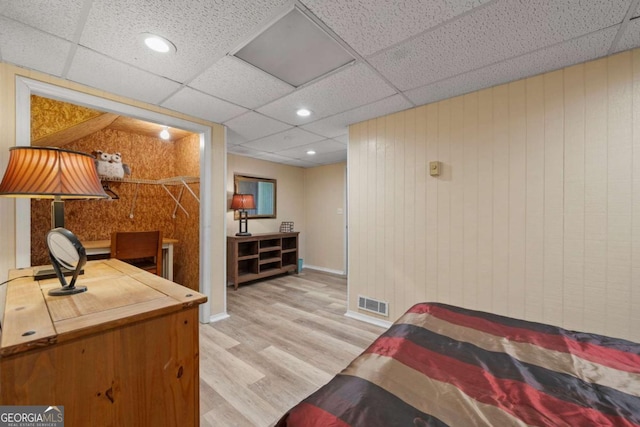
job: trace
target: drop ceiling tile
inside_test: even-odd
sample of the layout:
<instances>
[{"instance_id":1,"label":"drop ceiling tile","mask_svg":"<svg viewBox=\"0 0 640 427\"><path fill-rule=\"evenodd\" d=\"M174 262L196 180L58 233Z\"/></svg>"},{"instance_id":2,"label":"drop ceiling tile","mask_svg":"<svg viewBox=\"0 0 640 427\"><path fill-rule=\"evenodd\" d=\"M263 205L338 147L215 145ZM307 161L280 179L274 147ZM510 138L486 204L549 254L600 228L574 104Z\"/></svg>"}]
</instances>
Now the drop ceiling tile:
<instances>
[{"instance_id":1,"label":"drop ceiling tile","mask_svg":"<svg viewBox=\"0 0 640 427\"><path fill-rule=\"evenodd\" d=\"M234 154L246 156L258 158L258 157L267 153L239 145L227 146L227 153Z\"/></svg>"},{"instance_id":2,"label":"drop ceiling tile","mask_svg":"<svg viewBox=\"0 0 640 427\"><path fill-rule=\"evenodd\" d=\"M630 4L630 0L618 1L591 1L569 0L562 2L543 0L520 1L516 0L500 0L478 9L460 18L370 58L369 62L392 82L397 87L404 91L438 81L448 77L485 66L615 25L621 22Z\"/></svg>"},{"instance_id":3,"label":"drop ceiling tile","mask_svg":"<svg viewBox=\"0 0 640 427\"><path fill-rule=\"evenodd\" d=\"M330 138L345 134L348 130L348 125L410 108L414 106L401 95L393 95L393 96L335 115L302 126L302 128L324 136Z\"/></svg>"},{"instance_id":4,"label":"drop ceiling tile","mask_svg":"<svg viewBox=\"0 0 640 427\"><path fill-rule=\"evenodd\" d=\"M619 25L592 34L502 62L419 88L404 93L417 104L426 104L484 88L562 68L568 63L574 64L594 59L605 55L617 33Z\"/></svg>"},{"instance_id":5,"label":"drop ceiling tile","mask_svg":"<svg viewBox=\"0 0 640 427\"><path fill-rule=\"evenodd\" d=\"M102 90L153 104L157 104L171 93L181 87L177 83L169 80L111 59L85 48L79 47L74 56L72 64L67 75L68 79Z\"/></svg>"},{"instance_id":6,"label":"drop ceiling tile","mask_svg":"<svg viewBox=\"0 0 640 427\"><path fill-rule=\"evenodd\" d=\"M247 139L243 137L231 129L227 128L226 133L226 140L227 146L236 145L241 144L247 142Z\"/></svg>"},{"instance_id":7,"label":"drop ceiling tile","mask_svg":"<svg viewBox=\"0 0 640 427\"><path fill-rule=\"evenodd\" d=\"M164 107L169 108L182 113L217 123L222 123L247 111L246 109L203 93L197 91L188 87L184 87L161 104Z\"/></svg>"},{"instance_id":8,"label":"drop ceiling tile","mask_svg":"<svg viewBox=\"0 0 640 427\"><path fill-rule=\"evenodd\" d=\"M64 68L65 62L71 48L71 44L64 40L36 30L6 18L0 17L0 60L60 77Z\"/></svg>"},{"instance_id":9,"label":"drop ceiling tile","mask_svg":"<svg viewBox=\"0 0 640 427\"><path fill-rule=\"evenodd\" d=\"M283 160L281 163L291 166L306 168L316 167L320 165L321 164L315 163L314 163L299 159L289 159L287 160Z\"/></svg>"},{"instance_id":10,"label":"drop ceiling tile","mask_svg":"<svg viewBox=\"0 0 640 427\"><path fill-rule=\"evenodd\" d=\"M204 0L193 0L188 2L169 0L94 0L87 19L87 23L81 37L81 44L99 52L148 71L156 71L167 77L182 82L195 76L210 65L215 58L220 58L270 18L284 6L288 4L290 0L259 0L255 1L221 0L214 1ZM148 32L163 36L175 44L177 51L174 55L162 55L148 50L139 39L139 33Z\"/></svg>"},{"instance_id":11,"label":"drop ceiling tile","mask_svg":"<svg viewBox=\"0 0 640 427\"><path fill-rule=\"evenodd\" d=\"M83 4L84 0L66 0L64 1L4 1L0 3L0 14L27 25L68 40L74 40L74 36L79 24Z\"/></svg>"},{"instance_id":12,"label":"drop ceiling tile","mask_svg":"<svg viewBox=\"0 0 640 427\"><path fill-rule=\"evenodd\" d=\"M273 77L266 73L230 56L225 56L191 82L189 86L214 96L234 103L250 109L256 108L294 91L293 87Z\"/></svg>"},{"instance_id":13,"label":"drop ceiling tile","mask_svg":"<svg viewBox=\"0 0 640 427\"><path fill-rule=\"evenodd\" d=\"M319 154L329 153L339 151L346 151L347 148L345 144L339 142L331 139L327 139L284 150L275 153L280 155L293 158L307 159L310 161L314 160L311 158ZM316 155L311 156L306 153L310 150L316 151Z\"/></svg>"},{"instance_id":14,"label":"drop ceiling tile","mask_svg":"<svg viewBox=\"0 0 640 427\"><path fill-rule=\"evenodd\" d=\"M267 117L255 112L251 111L232 119L224 123L230 130L232 130L246 141L250 141L284 131L285 130L291 128L291 125L286 124L276 120Z\"/></svg>"},{"instance_id":15,"label":"drop ceiling tile","mask_svg":"<svg viewBox=\"0 0 640 427\"><path fill-rule=\"evenodd\" d=\"M635 48L640 46L640 19L636 19L629 22L626 27L624 32L615 47L615 52L619 52L630 49Z\"/></svg>"},{"instance_id":16,"label":"drop ceiling tile","mask_svg":"<svg viewBox=\"0 0 640 427\"><path fill-rule=\"evenodd\" d=\"M432 0L428 1L420 0L395 1L383 0L360 0L346 2L342 0L302 0L305 5L337 34L361 55L367 56L422 32L482 4L489 0Z\"/></svg>"},{"instance_id":17,"label":"drop ceiling tile","mask_svg":"<svg viewBox=\"0 0 640 427\"><path fill-rule=\"evenodd\" d=\"M360 63L355 65L348 66L331 75L308 86L304 87L257 110L266 115L293 125L300 125L348 110L390 96L396 91L391 87L365 64ZM308 117L297 116L296 111L300 108L307 108L313 113Z\"/></svg>"},{"instance_id":18,"label":"drop ceiling tile","mask_svg":"<svg viewBox=\"0 0 640 427\"><path fill-rule=\"evenodd\" d=\"M348 133L345 133L345 134L334 137L333 138L333 139L343 143L346 144L344 145L348 144L349 137Z\"/></svg>"},{"instance_id":19,"label":"drop ceiling tile","mask_svg":"<svg viewBox=\"0 0 640 427\"><path fill-rule=\"evenodd\" d=\"M323 153L314 155L310 161L321 165L332 164L334 163L345 162L347 161L347 149L345 148L344 150L326 153Z\"/></svg>"},{"instance_id":20,"label":"drop ceiling tile","mask_svg":"<svg viewBox=\"0 0 640 427\"><path fill-rule=\"evenodd\" d=\"M324 139L323 137L311 133L298 128L292 128L292 129L273 135L253 141L243 144L242 146L266 152L274 152L283 150L297 146L305 145L314 142Z\"/></svg>"}]
</instances>

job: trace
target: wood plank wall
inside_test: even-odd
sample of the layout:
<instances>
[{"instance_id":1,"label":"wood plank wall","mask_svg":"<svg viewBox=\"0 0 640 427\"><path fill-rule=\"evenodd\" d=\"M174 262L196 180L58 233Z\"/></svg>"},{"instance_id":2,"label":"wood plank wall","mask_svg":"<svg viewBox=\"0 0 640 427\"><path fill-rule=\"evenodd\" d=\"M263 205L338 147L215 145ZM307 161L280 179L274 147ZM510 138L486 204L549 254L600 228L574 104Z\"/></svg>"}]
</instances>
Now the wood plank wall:
<instances>
[{"instance_id":1,"label":"wood plank wall","mask_svg":"<svg viewBox=\"0 0 640 427\"><path fill-rule=\"evenodd\" d=\"M391 322L418 301L438 301L566 327L640 341L640 144L640 50L634 50L352 125L349 140L349 310L357 311L357 295L389 301ZM442 175L429 177L428 162L442 161Z\"/></svg>"}]
</instances>

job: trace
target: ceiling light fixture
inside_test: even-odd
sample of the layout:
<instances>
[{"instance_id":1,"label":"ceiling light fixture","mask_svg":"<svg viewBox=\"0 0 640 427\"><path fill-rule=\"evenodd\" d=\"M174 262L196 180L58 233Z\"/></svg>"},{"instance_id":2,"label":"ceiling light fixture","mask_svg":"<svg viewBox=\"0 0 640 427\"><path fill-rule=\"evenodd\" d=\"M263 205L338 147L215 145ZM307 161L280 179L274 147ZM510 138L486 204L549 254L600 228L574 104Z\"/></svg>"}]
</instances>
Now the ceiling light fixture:
<instances>
[{"instance_id":1,"label":"ceiling light fixture","mask_svg":"<svg viewBox=\"0 0 640 427\"><path fill-rule=\"evenodd\" d=\"M298 109L296 113L297 115L302 117L306 117L310 116L311 113L310 110L303 108L299 109Z\"/></svg>"},{"instance_id":2,"label":"ceiling light fixture","mask_svg":"<svg viewBox=\"0 0 640 427\"><path fill-rule=\"evenodd\" d=\"M168 53L170 52L175 53L177 49L173 43L166 39L160 36L154 34L148 33L142 33L141 36L146 46L151 49L157 52L162 53Z\"/></svg>"},{"instance_id":3,"label":"ceiling light fixture","mask_svg":"<svg viewBox=\"0 0 640 427\"><path fill-rule=\"evenodd\" d=\"M164 140L168 140L170 138L170 134L167 126L164 126L163 130L160 133L160 138Z\"/></svg>"},{"instance_id":4,"label":"ceiling light fixture","mask_svg":"<svg viewBox=\"0 0 640 427\"><path fill-rule=\"evenodd\" d=\"M305 154L310 155L314 155L317 153L313 150L310 150Z\"/></svg>"}]
</instances>

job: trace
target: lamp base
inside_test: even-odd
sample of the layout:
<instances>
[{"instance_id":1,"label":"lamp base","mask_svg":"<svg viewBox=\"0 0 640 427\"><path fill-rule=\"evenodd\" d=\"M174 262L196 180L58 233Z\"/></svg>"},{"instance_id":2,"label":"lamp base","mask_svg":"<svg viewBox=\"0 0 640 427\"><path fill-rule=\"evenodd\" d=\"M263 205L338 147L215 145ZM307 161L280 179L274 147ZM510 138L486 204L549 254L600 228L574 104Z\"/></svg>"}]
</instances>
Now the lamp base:
<instances>
[{"instance_id":1,"label":"lamp base","mask_svg":"<svg viewBox=\"0 0 640 427\"><path fill-rule=\"evenodd\" d=\"M248 232L239 232L234 235L238 236L251 236L252 234Z\"/></svg>"},{"instance_id":2,"label":"lamp base","mask_svg":"<svg viewBox=\"0 0 640 427\"><path fill-rule=\"evenodd\" d=\"M45 267L34 268L34 280L36 281L49 279L57 277L56 273L53 267L49 266L43 266ZM70 270L62 267L61 270L64 276L71 276L74 274L74 270ZM79 272L80 275L84 274L84 269Z\"/></svg>"},{"instance_id":3,"label":"lamp base","mask_svg":"<svg viewBox=\"0 0 640 427\"><path fill-rule=\"evenodd\" d=\"M66 286L68 287L64 287L55 289L51 289L48 293L49 295L54 296L60 296L71 295L84 292L88 290L86 286L77 286L71 287L73 288Z\"/></svg>"}]
</instances>

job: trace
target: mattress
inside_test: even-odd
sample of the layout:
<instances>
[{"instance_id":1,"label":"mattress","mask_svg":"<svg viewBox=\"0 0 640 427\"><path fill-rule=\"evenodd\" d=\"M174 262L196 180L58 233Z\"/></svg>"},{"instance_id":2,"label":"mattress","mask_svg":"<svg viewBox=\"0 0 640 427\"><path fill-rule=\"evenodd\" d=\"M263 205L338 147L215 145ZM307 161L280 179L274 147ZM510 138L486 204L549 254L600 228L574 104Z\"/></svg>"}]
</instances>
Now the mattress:
<instances>
[{"instance_id":1,"label":"mattress","mask_svg":"<svg viewBox=\"0 0 640 427\"><path fill-rule=\"evenodd\" d=\"M561 328L438 303L420 303L412 307L332 380L283 415L276 427L394 426L640 426L640 344L616 338L567 330Z\"/></svg>"}]
</instances>

